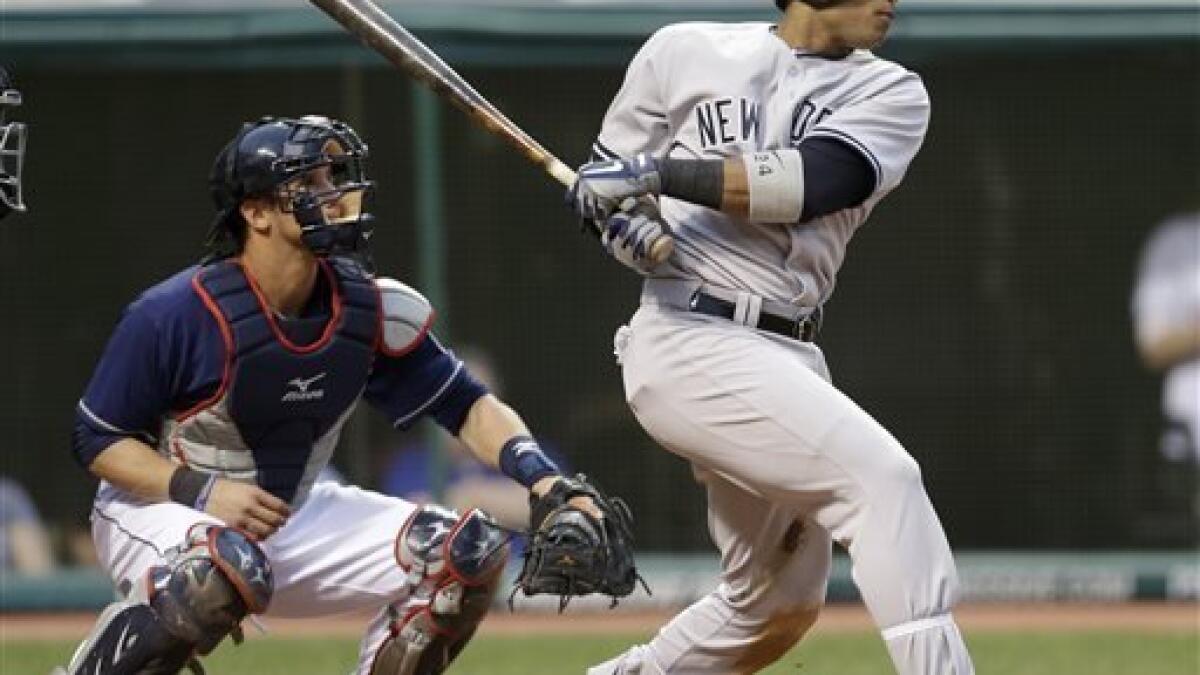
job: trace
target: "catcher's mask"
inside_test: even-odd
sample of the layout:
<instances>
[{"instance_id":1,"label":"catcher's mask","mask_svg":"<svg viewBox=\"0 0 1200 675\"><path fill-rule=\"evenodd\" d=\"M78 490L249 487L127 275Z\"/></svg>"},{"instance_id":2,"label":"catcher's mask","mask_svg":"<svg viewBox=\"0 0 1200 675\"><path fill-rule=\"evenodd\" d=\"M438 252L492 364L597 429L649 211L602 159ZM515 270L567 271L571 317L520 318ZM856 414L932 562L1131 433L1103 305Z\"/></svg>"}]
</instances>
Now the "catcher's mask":
<instances>
[{"instance_id":1,"label":"catcher's mask","mask_svg":"<svg viewBox=\"0 0 1200 675\"><path fill-rule=\"evenodd\" d=\"M15 87L7 71L0 67L0 219L13 211L23 212L27 209L22 197L22 185L21 180L24 157L27 128L25 124L16 121L6 122L6 114L9 108L18 108L22 103L22 95Z\"/></svg>"},{"instance_id":2,"label":"catcher's mask","mask_svg":"<svg viewBox=\"0 0 1200 675\"><path fill-rule=\"evenodd\" d=\"M226 256L240 251L245 242L246 224L238 208L244 200L251 197L275 198L282 211L293 214L300 225L303 243L318 256L346 254L369 258L368 244L373 216L366 210L375 184L367 178L365 162L369 150L351 127L342 122L319 116L306 116L298 119L266 117L244 125L235 138L222 149L215 159L209 181L211 193L218 212L209 235L208 245L213 256ZM340 201L351 214L331 223L326 218L323 206Z\"/></svg>"}]
</instances>

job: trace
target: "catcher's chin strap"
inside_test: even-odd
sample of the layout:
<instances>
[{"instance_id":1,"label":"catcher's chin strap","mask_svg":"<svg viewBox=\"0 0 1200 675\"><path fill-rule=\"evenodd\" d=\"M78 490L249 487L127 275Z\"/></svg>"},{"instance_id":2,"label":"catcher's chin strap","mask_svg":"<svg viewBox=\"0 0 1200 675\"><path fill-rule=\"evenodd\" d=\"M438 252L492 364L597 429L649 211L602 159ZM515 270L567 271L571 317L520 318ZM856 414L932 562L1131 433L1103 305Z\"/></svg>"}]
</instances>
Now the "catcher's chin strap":
<instances>
[{"instance_id":1,"label":"catcher's chin strap","mask_svg":"<svg viewBox=\"0 0 1200 675\"><path fill-rule=\"evenodd\" d=\"M622 498L606 496L581 473L572 478L561 477L543 497L530 496L531 524L522 569L509 595L508 604L510 611L514 611L515 596L520 591L527 595L558 594L558 612L563 613L573 597L598 593L608 595L611 600L610 609L616 606L620 598L629 595L639 583L649 596L653 593L634 565L633 551L632 512ZM601 520L571 504L569 500L581 496L590 498L601 514Z\"/></svg>"}]
</instances>

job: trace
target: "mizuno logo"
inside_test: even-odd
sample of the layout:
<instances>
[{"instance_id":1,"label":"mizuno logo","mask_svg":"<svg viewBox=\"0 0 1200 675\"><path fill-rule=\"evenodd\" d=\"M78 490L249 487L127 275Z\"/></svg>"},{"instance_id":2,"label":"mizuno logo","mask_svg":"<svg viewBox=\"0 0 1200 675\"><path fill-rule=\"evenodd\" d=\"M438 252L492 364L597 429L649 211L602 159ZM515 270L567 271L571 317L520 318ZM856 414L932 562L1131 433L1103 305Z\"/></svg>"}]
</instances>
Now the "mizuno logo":
<instances>
[{"instance_id":1,"label":"mizuno logo","mask_svg":"<svg viewBox=\"0 0 1200 675\"><path fill-rule=\"evenodd\" d=\"M324 393L323 389L317 389L309 390L312 385L326 376L327 372L322 372L314 376L307 378L294 378L287 383L289 390L285 393L281 399L282 402L299 402L323 399Z\"/></svg>"}]
</instances>

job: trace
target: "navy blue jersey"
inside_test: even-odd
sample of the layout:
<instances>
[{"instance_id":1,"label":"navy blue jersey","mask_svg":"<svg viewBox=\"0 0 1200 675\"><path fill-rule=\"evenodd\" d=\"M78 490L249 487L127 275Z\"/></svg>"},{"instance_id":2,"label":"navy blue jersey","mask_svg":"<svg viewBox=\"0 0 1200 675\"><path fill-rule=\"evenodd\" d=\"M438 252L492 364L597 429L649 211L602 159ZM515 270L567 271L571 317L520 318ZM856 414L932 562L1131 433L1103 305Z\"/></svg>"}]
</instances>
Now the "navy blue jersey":
<instances>
[{"instance_id":1,"label":"navy blue jersey","mask_svg":"<svg viewBox=\"0 0 1200 675\"><path fill-rule=\"evenodd\" d=\"M165 437L180 425L210 413L220 399L230 374L230 332L196 281L201 268L194 265L146 291L126 308L77 407L73 449L78 460L86 466L111 444L125 437L135 437L184 462L190 456L179 447L182 441ZM470 375L457 358L437 341L424 325L405 345L386 345L379 339L366 375L360 395L402 429L424 416L430 416L456 435L472 404L487 390ZM325 265L309 302L300 315L291 319L272 314L268 318L277 334L270 339L304 345L318 341L338 299L337 278ZM327 383L340 378L364 377L330 368ZM310 384L301 382L304 390L287 391L283 400L304 396ZM197 466L203 470L221 471L220 462L215 466Z\"/></svg>"}]
</instances>

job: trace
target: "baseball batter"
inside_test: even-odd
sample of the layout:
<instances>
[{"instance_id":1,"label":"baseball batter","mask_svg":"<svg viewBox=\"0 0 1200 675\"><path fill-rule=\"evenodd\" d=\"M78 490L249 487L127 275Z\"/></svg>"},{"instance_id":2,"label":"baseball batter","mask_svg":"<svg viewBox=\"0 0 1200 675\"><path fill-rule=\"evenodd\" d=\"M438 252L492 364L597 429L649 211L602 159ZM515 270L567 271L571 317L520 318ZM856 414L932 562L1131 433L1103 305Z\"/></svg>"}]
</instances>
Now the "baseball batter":
<instances>
[{"instance_id":1,"label":"baseball batter","mask_svg":"<svg viewBox=\"0 0 1200 675\"><path fill-rule=\"evenodd\" d=\"M583 166L571 193L577 213L597 221L610 254L646 276L639 310L615 338L628 401L642 427L665 448L688 460L707 491L710 534L721 552L722 575L717 589L678 615L650 641L588 671L595 675L643 673L751 673L779 659L810 629L824 600L833 541L846 548L853 562L853 576L880 630L896 670L904 675L965 675L974 669L952 614L959 586L950 547L924 489L918 464L891 434L832 384L822 353L814 341L850 239L885 195L898 186L927 133L928 96L919 76L866 50L883 40L894 18L894 0L776 0L784 14L778 25L689 23L665 27L652 36L632 61L595 142L593 163ZM675 237L674 253L656 266L645 253L662 236ZM646 196L659 197L660 214Z\"/></svg>"},{"instance_id":2,"label":"baseball batter","mask_svg":"<svg viewBox=\"0 0 1200 675\"><path fill-rule=\"evenodd\" d=\"M317 480L357 400L365 399L401 428L428 416L459 437L481 461L496 466L538 495L562 491L563 481L513 410L489 393L430 332L434 311L419 293L393 279L372 277L352 256L363 257L370 216L362 206L373 185L365 173L366 147L349 126L323 117L267 118L246 125L216 158L210 183L218 211L212 236L213 256L146 291L126 309L76 410L74 449L79 461L102 480L91 517L98 558L127 597L106 608L66 669L71 674L172 674L213 649L250 614L299 617L378 609L362 640L356 673L376 675L440 674L465 645L484 616L508 552L507 536L478 509L464 514Z\"/></svg>"}]
</instances>

